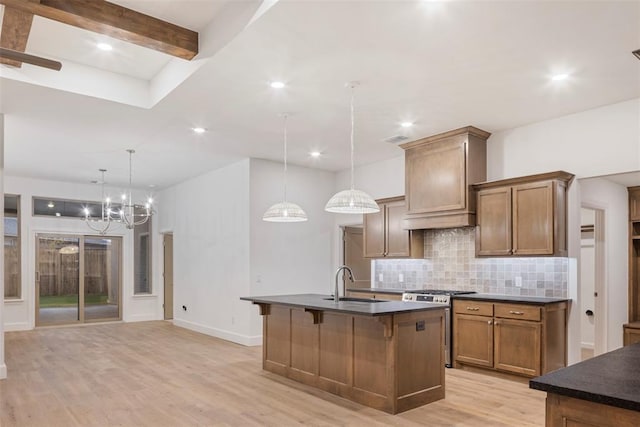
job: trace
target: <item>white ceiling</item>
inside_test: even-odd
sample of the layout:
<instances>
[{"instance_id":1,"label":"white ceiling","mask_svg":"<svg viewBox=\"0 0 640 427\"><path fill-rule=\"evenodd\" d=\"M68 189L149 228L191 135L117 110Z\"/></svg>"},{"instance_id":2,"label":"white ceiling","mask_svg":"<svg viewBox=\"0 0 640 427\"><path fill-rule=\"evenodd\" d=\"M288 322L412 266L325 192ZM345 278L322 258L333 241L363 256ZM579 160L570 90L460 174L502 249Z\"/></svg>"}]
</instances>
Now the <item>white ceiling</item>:
<instances>
[{"instance_id":1,"label":"white ceiling","mask_svg":"<svg viewBox=\"0 0 640 427\"><path fill-rule=\"evenodd\" d=\"M353 80L362 81L356 92L356 163L363 164L403 154L401 149L382 140L404 132L413 139L471 124L493 132L621 101L640 97L640 62L630 52L640 47L640 2L539 2L318 1L280 1L255 20L243 15L243 20L221 19L234 2L175 1L117 1L117 3L201 31L201 50L211 52L195 71L150 110L46 87L46 83L31 84L28 79L0 78L0 111L5 114L5 173L82 182L97 178L97 168L108 168L108 181L122 184L126 179L126 148L136 148L134 182L140 186L154 184L162 188L247 156L281 160L281 111L294 112L289 122L290 162L330 170L348 168L349 94L343 83ZM95 58L99 52L87 50L96 35L37 18L28 50L62 58L71 61L145 80L151 88L160 69L172 63L165 55L118 42L116 61ZM207 50L227 25L242 28L215 50ZM549 76L563 71L571 74L566 81L551 82ZM271 80L284 80L288 87L278 91L268 86ZM313 148L324 152L320 160L312 160L307 153ZM412 130L402 131L400 121L416 121ZM191 126L207 127L205 135L193 135Z\"/></svg>"}]
</instances>

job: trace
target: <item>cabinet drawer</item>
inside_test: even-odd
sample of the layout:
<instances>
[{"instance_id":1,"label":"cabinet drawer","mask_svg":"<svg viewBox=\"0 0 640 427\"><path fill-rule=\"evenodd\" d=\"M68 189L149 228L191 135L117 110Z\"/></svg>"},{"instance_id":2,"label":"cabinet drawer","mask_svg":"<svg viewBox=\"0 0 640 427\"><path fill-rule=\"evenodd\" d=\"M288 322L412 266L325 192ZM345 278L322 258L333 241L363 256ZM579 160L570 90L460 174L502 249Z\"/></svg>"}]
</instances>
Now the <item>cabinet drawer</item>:
<instances>
[{"instance_id":1,"label":"cabinet drawer","mask_svg":"<svg viewBox=\"0 0 640 427\"><path fill-rule=\"evenodd\" d=\"M495 303L495 317L513 319L536 321L541 321L541 307L516 304L501 304Z\"/></svg>"},{"instance_id":2,"label":"cabinet drawer","mask_svg":"<svg viewBox=\"0 0 640 427\"><path fill-rule=\"evenodd\" d=\"M454 301L454 312L460 314L478 315L487 316L493 316L493 303L488 302L468 301L456 300L458 301Z\"/></svg>"}]
</instances>

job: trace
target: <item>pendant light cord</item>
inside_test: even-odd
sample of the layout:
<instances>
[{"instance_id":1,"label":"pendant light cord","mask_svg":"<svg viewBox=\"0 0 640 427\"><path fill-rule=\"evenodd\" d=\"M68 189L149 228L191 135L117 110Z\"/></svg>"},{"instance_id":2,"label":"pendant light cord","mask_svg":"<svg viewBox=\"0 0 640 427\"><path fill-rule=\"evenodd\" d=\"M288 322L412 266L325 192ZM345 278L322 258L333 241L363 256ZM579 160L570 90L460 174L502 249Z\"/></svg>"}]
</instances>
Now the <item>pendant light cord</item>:
<instances>
[{"instance_id":1,"label":"pendant light cord","mask_svg":"<svg viewBox=\"0 0 640 427\"><path fill-rule=\"evenodd\" d=\"M287 147L287 118L288 118L287 114L284 114L284 201L286 204L287 200Z\"/></svg>"},{"instance_id":2,"label":"pendant light cord","mask_svg":"<svg viewBox=\"0 0 640 427\"><path fill-rule=\"evenodd\" d=\"M351 121L351 133L350 137L351 149L351 190L354 190L354 126L354 85L351 85L351 101L350 105Z\"/></svg>"}]
</instances>

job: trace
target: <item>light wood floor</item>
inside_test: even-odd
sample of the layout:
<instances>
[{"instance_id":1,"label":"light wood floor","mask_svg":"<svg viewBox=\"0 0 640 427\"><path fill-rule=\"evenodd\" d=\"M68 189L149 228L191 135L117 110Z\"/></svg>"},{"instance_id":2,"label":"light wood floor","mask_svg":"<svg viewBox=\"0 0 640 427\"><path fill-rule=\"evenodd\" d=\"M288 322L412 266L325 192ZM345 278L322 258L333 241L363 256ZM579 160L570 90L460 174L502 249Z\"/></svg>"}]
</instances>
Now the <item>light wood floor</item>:
<instances>
[{"instance_id":1,"label":"light wood floor","mask_svg":"<svg viewBox=\"0 0 640 427\"><path fill-rule=\"evenodd\" d=\"M317 426L510 426L544 426L544 393L528 389L526 382L511 381L473 372L447 369L446 399L394 416L359 405L324 392L307 387L261 370L261 347L248 348L176 327L169 323L160 321L128 324L120 323L47 329L6 333L5 344L9 378L0 382L0 426L210 426L285 426L303 424Z\"/></svg>"}]
</instances>

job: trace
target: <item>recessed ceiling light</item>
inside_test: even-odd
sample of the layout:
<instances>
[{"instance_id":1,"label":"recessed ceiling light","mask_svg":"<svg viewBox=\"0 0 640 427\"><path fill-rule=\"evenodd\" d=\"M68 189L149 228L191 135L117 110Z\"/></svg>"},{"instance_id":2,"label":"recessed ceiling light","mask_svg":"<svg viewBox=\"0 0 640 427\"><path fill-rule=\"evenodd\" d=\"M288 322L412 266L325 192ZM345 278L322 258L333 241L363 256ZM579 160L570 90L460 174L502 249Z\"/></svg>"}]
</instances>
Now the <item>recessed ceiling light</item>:
<instances>
[{"instance_id":1,"label":"recessed ceiling light","mask_svg":"<svg viewBox=\"0 0 640 427\"><path fill-rule=\"evenodd\" d=\"M55 206L55 204L51 201L50 201L47 206L49 207L47 208L54 208Z\"/></svg>"},{"instance_id":2,"label":"recessed ceiling light","mask_svg":"<svg viewBox=\"0 0 640 427\"><path fill-rule=\"evenodd\" d=\"M62 213L56 212L55 216L58 217L62 216L61 215L61 214Z\"/></svg>"},{"instance_id":3,"label":"recessed ceiling light","mask_svg":"<svg viewBox=\"0 0 640 427\"><path fill-rule=\"evenodd\" d=\"M406 128L412 127L414 123L412 122L402 122L401 125L401 127Z\"/></svg>"},{"instance_id":4,"label":"recessed ceiling light","mask_svg":"<svg viewBox=\"0 0 640 427\"><path fill-rule=\"evenodd\" d=\"M97 48L104 51L109 51L113 50L113 46L107 43L101 42L96 44Z\"/></svg>"},{"instance_id":5,"label":"recessed ceiling light","mask_svg":"<svg viewBox=\"0 0 640 427\"><path fill-rule=\"evenodd\" d=\"M315 158L319 158L321 156L321 152L317 151L312 151L309 153L311 157Z\"/></svg>"},{"instance_id":6,"label":"recessed ceiling light","mask_svg":"<svg viewBox=\"0 0 640 427\"><path fill-rule=\"evenodd\" d=\"M202 134L206 132L206 129L201 127L196 127L192 128L192 131L197 134Z\"/></svg>"},{"instance_id":7,"label":"recessed ceiling light","mask_svg":"<svg viewBox=\"0 0 640 427\"><path fill-rule=\"evenodd\" d=\"M274 81L270 83L270 86L275 89L280 89L285 87L285 83L280 81Z\"/></svg>"},{"instance_id":8,"label":"recessed ceiling light","mask_svg":"<svg viewBox=\"0 0 640 427\"><path fill-rule=\"evenodd\" d=\"M569 76L569 74L563 73L559 74L555 74L550 78L554 81L559 81L566 80Z\"/></svg>"}]
</instances>

